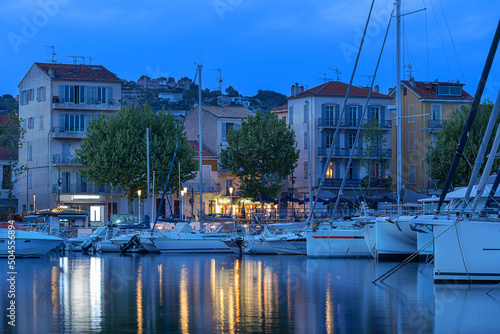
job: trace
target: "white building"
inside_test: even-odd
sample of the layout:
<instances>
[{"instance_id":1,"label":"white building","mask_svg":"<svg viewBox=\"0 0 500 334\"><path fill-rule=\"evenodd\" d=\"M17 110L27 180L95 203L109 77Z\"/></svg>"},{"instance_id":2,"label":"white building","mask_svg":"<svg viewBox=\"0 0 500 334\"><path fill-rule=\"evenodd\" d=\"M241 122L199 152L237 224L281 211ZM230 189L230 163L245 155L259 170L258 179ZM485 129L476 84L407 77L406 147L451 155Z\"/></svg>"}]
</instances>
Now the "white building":
<instances>
[{"instance_id":1,"label":"white building","mask_svg":"<svg viewBox=\"0 0 500 334\"><path fill-rule=\"evenodd\" d=\"M79 148L85 135L85 130L91 120L102 114L116 114L120 109L121 89L121 79L101 65L86 65L34 63L19 85L19 115L23 120L23 125L26 131L24 148L19 152L19 162L27 168L19 180L19 209L23 211L32 210L36 199L36 209L54 208L57 203L68 207L89 210L91 221L106 221L109 213L111 190L85 181L78 172L82 166L77 164L74 157L75 149ZM118 198L115 193L114 207L120 206Z\"/></svg>"},{"instance_id":2,"label":"white building","mask_svg":"<svg viewBox=\"0 0 500 334\"><path fill-rule=\"evenodd\" d=\"M161 99L169 100L171 102L178 102L182 100L182 95L181 93L163 92L158 94L158 97Z\"/></svg>"},{"instance_id":3,"label":"white building","mask_svg":"<svg viewBox=\"0 0 500 334\"><path fill-rule=\"evenodd\" d=\"M366 115L361 119L362 113L369 90L352 86L344 115L340 118L340 113L344 106L344 101L348 85L344 83L331 81L316 87L305 90L297 84L293 86L291 95L288 99L288 108L287 123L293 127L300 152L298 167L294 172L295 182L300 197L308 195L308 174L310 169L313 192L315 193L318 188L323 171L327 163L327 159L330 147L334 145L333 155L330 161L325 183L320 198L330 198L336 196L345 173L349 173L344 190L344 196L357 196L361 194L361 181L364 176L364 171L357 166L355 158L353 164L347 171L346 166L352 149L361 144L355 145L354 141L359 123L365 124L372 116L377 117L386 134L387 141L384 148L390 166L391 152L391 114L387 107L391 104L391 97L378 93L376 89L372 92ZM378 168L374 177L390 176L390 167L386 169ZM340 128L335 143L332 143L336 126L340 120ZM308 166L308 155L310 148L312 152L311 166ZM311 135L311 141L308 146L307 137L308 131Z\"/></svg>"}]
</instances>

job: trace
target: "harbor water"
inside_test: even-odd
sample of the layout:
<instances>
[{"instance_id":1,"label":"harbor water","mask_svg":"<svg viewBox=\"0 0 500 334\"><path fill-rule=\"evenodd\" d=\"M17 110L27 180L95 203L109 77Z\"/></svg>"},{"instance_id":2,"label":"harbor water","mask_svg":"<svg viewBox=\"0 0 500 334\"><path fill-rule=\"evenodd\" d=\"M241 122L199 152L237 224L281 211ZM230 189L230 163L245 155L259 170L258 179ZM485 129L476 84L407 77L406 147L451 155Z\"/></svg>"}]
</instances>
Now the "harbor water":
<instances>
[{"instance_id":1,"label":"harbor water","mask_svg":"<svg viewBox=\"0 0 500 334\"><path fill-rule=\"evenodd\" d=\"M433 284L432 265L423 269L423 264L411 263L382 283L372 285L372 281L392 268L396 263L378 262L371 259L314 259L298 256L178 255L103 254L91 255L74 253L64 254L50 253L41 259L16 259L16 327L8 325L7 311L9 286L7 270L3 271L0 286L3 312L1 327L3 333L282 333L497 333L500 328L500 287L486 294L495 285Z\"/></svg>"}]
</instances>

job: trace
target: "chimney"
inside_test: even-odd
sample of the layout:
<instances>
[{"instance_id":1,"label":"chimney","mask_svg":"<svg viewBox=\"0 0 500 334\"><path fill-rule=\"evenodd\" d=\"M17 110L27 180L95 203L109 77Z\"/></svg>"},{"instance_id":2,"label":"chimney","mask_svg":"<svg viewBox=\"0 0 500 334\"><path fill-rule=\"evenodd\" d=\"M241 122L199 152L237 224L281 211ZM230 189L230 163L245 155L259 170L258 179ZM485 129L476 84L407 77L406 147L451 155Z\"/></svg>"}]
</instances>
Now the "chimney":
<instances>
[{"instance_id":1,"label":"chimney","mask_svg":"<svg viewBox=\"0 0 500 334\"><path fill-rule=\"evenodd\" d=\"M299 90L299 94L300 93L304 92L304 86L300 86Z\"/></svg>"},{"instance_id":2,"label":"chimney","mask_svg":"<svg viewBox=\"0 0 500 334\"><path fill-rule=\"evenodd\" d=\"M51 78L54 78L54 69L52 66L50 69L49 67L48 74Z\"/></svg>"},{"instance_id":3,"label":"chimney","mask_svg":"<svg viewBox=\"0 0 500 334\"><path fill-rule=\"evenodd\" d=\"M414 88L416 87L416 83L414 77L410 77L409 84L410 86Z\"/></svg>"},{"instance_id":4,"label":"chimney","mask_svg":"<svg viewBox=\"0 0 500 334\"><path fill-rule=\"evenodd\" d=\"M295 91L295 96L299 95L299 87L298 83L295 83L295 89L294 87Z\"/></svg>"},{"instance_id":5,"label":"chimney","mask_svg":"<svg viewBox=\"0 0 500 334\"><path fill-rule=\"evenodd\" d=\"M378 93L379 93L379 89L380 90L378 85L375 85L373 89L373 92Z\"/></svg>"},{"instance_id":6,"label":"chimney","mask_svg":"<svg viewBox=\"0 0 500 334\"><path fill-rule=\"evenodd\" d=\"M291 87L291 95L292 97L296 96L295 91L295 87L293 84Z\"/></svg>"}]
</instances>

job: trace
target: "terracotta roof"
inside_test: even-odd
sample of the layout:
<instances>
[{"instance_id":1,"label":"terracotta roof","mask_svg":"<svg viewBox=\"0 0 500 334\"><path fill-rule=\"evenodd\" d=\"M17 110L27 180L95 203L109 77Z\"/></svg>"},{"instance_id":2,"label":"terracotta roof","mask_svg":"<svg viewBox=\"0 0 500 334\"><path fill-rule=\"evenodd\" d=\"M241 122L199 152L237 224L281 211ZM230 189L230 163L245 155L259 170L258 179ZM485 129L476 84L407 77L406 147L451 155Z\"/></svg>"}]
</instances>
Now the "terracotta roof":
<instances>
[{"instance_id":1,"label":"terracotta roof","mask_svg":"<svg viewBox=\"0 0 500 334\"><path fill-rule=\"evenodd\" d=\"M91 81L112 82L121 82L121 80L114 74L101 65L85 65L63 64L41 63L33 63L47 75L49 76L49 69L54 68L54 79L59 80Z\"/></svg>"},{"instance_id":2,"label":"terracotta roof","mask_svg":"<svg viewBox=\"0 0 500 334\"><path fill-rule=\"evenodd\" d=\"M302 98L313 95L316 96L338 96L345 97L347 92L348 84L338 81L330 81L326 83L309 89L302 92L296 96L292 96L288 97L289 100ZM362 88L355 86L351 86L349 97L368 97L369 89ZM371 98L389 98L389 96L381 93L371 92Z\"/></svg>"},{"instance_id":3,"label":"terracotta roof","mask_svg":"<svg viewBox=\"0 0 500 334\"><path fill-rule=\"evenodd\" d=\"M203 105L203 109L204 109L219 117L230 118L236 118L240 119L242 118L246 118L249 116L253 115L253 113L247 109L246 109L242 107L225 107L223 108L219 106ZM196 110L199 107L195 107Z\"/></svg>"},{"instance_id":4,"label":"terracotta roof","mask_svg":"<svg viewBox=\"0 0 500 334\"><path fill-rule=\"evenodd\" d=\"M438 85L459 86L463 86L463 84L444 82L430 82L414 81L414 85L411 85L409 81L402 80L401 83L408 89L414 92L419 98L424 99L432 99L455 100L473 100L473 97L464 90L462 90L462 96L445 96L437 94L437 89ZM394 88L391 92L391 95L395 90Z\"/></svg>"},{"instance_id":5,"label":"terracotta roof","mask_svg":"<svg viewBox=\"0 0 500 334\"><path fill-rule=\"evenodd\" d=\"M0 147L0 158L4 159L8 159L10 158L10 154L7 148L3 147ZM0 126L4 126L6 123L8 119L9 115L0 115ZM14 152L14 157L17 158L18 156L18 152L17 148Z\"/></svg>"},{"instance_id":6,"label":"terracotta roof","mask_svg":"<svg viewBox=\"0 0 500 334\"><path fill-rule=\"evenodd\" d=\"M282 112L288 112L288 104L284 104L284 105L279 106L272 109L271 108L271 112L279 113Z\"/></svg>"},{"instance_id":7,"label":"terracotta roof","mask_svg":"<svg viewBox=\"0 0 500 334\"><path fill-rule=\"evenodd\" d=\"M205 158L217 158L216 154L215 154L204 145L203 146L202 153L202 157ZM198 155L199 149L199 142L197 141L192 140L188 140L188 144L191 145L191 146L195 152L195 158L197 158L200 156Z\"/></svg>"}]
</instances>

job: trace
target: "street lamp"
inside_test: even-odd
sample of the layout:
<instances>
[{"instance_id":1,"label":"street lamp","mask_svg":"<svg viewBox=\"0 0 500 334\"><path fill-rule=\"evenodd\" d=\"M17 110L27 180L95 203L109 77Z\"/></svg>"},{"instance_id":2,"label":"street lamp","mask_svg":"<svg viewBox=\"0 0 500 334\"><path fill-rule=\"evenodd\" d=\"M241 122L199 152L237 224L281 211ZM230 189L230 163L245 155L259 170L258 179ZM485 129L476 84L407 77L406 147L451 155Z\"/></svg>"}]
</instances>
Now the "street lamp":
<instances>
[{"instance_id":1,"label":"street lamp","mask_svg":"<svg viewBox=\"0 0 500 334\"><path fill-rule=\"evenodd\" d=\"M142 194L141 190L137 190L138 197L139 201L139 225L141 222L141 192Z\"/></svg>"},{"instance_id":2,"label":"street lamp","mask_svg":"<svg viewBox=\"0 0 500 334\"><path fill-rule=\"evenodd\" d=\"M180 219L183 220L184 208L183 209L184 204L183 203L184 191L185 190L181 189L180 194L181 198L180 199Z\"/></svg>"},{"instance_id":3,"label":"street lamp","mask_svg":"<svg viewBox=\"0 0 500 334\"><path fill-rule=\"evenodd\" d=\"M229 187L230 197L230 217L233 218L233 207L232 209L233 203L232 205L233 201L233 193L234 189L233 187Z\"/></svg>"},{"instance_id":4,"label":"street lamp","mask_svg":"<svg viewBox=\"0 0 500 334\"><path fill-rule=\"evenodd\" d=\"M186 220L187 218L187 211L188 213L187 206L187 201L188 189L187 187L183 187L184 193L184 215Z\"/></svg>"}]
</instances>

